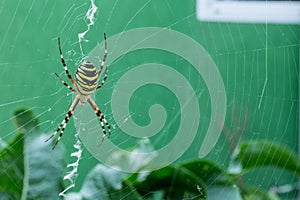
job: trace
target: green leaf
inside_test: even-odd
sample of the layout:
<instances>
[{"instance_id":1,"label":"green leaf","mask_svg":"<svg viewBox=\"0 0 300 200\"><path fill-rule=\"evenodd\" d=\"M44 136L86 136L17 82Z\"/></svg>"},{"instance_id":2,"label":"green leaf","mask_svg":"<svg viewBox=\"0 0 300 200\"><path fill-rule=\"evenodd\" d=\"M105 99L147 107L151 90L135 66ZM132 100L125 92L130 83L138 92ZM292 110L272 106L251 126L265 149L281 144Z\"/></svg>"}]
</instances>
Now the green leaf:
<instances>
[{"instance_id":1,"label":"green leaf","mask_svg":"<svg viewBox=\"0 0 300 200\"><path fill-rule=\"evenodd\" d=\"M4 148L0 149L0 189L1 199L15 199L20 199L22 194L23 182L24 173L24 169L23 140L23 135L19 132L12 141Z\"/></svg>"},{"instance_id":2,"label":"green leaf","mask_svg":"<svg viewBox=\"0 0 300 200\"><path fill-rule=\"evenodd\" d=\"M166 167L153 171L149 173L143 173L135 174L128 178L128 182L129 181L136 187L140 194L145 195L152 195L156 191L160 190L164 191L164 199L181 199L185 196L189 196L189 198L193 198L197 197L197 199L205 197L205 185L200 178L195 175L188 170L184 168L171 166L166 166Z\"/></svg>"},{"instance_id":3,"label":"green leaf","mask_svg":"<svg viewBox=\"0 0 300 200\"><path fill-rule=\"evenodd\" d=\"M279 200L279 197L275 194L271 192L269 192L259 188L251 186L250 186L243 188L242 191L244 199L245 200Z\"/></svg>"},{"instance_id":4,"label":"green leaf","mask_svg":"<svg viewBox=\"0 0 300 200\"><path fill-rule=\"evenodd\" d=\"M241 145L238 153L235 159L236 161L240 162L243 170L244 171L263 166L272 166L288 170L295 173L300 177L300 162L299 158L296 153L294 153L291 149L286 146L278 144L268 141L249 141L251 142L246 142Z\"/></svg>"},{"instance_id":5,"label":"green leaf","mask_svg":"<svg viewBox=\"0 0 300 200\"><path fill-rule=\"evenodd\" d=\"M232 185L233 184L235 180L230 176L229 176L225 170L221 168L217 165L210 161L206 160L197 160L192 161L183 164L179 167L185 168L193 173L199 177L206 185L217 184L228 184Z\"/></svg>"},{"instance_id":6,"label":"green leaf","mask_svg":"<svg viewBox=\"0 0 300 200\"><path fill-rule=\"evenodd\" d=\"M242 200L242 197L240 193L238 188L236 186L212 185L207 187L207 200L219 200L223 199L234 200Z\"/></svg>"},{"instance_id":7,"label":"green leaf","mask_svg":"<svg viewBox=\"0 0 300 200\"><path fill-rule=\"evenodd\" d=\"M26 174L24 184L24 189L26 190L24 194L23 199L59 199L58 194L63 190L62 183L63 175L65 167L64 156L64 149L62 143L55 148L55 150L51 150L52 144L44 142L50 136L47 134L31 134L25 137L25 169Z\"/></svg>"},{"instance_id":8,"label":"green leaf","mask_svg":"<svg viewBox=\"0 0 300 200\"><path fill-rule=\"evenodd\" d=\"M20 131L24 133L27 132L34 132L38 131L38 124L39 124L38 120L34 115L32 111L29 109L23 108L14 112L14 117L16 126Z\"/></svg>"},{"instance_id":9,"label":"green leaf","mask_svg":"<svg viewBox=\"0 0 300 200\"><path fill-rule=\"evenodd\" d=\"M128 181L123 181L121 172L114 169L109 168L99 164L88 174L84 182L79 194L74 193L67 195L66 199L75 199L73 198L81 199L80 198L87 200L104 200L127 199L129 200L142 199L136 191L131 185Z\"/></svg>"},{"instance_id":10,"label":"green leaf","mask_svg":"<svg viewBox=\"0 0 300 200\"><path fill-rule=\"evenodd\" d=\"M51 144L43 142L50 136L45 134L40 134L38 127L38 121L31 110L25 109L20 109L15 112L15 120L17 128L23 133L20 136L20 150L17 155L13 158L12 163L16 162L18 157L22 157L20 164L24 170L23 171L19 181L23 182L23 187L17 187L22 189L22 198L17 199L59 199L58 194L63 190L61 181L64 170L64 149L61 143L53 152L51 149ZM14 177L14 173L9 173L9 177Z\"/></svg>"},{"instance_id":11,"label":"green leaf","mask_svg":"<svg viewBox=\"0 0 300 200\"><path fill-rule=\"evenodd\" d=\"M138 142L136 147L129 153L126 151L116 151L107 159L106 163L111 163L109 164L113 166L115 165L119 167L125 171L139 171L145 168L149 165L151 165L151 161L156 155L155 151L148 138L143 138L138 141Z\"/></svg>"}]
</instances>

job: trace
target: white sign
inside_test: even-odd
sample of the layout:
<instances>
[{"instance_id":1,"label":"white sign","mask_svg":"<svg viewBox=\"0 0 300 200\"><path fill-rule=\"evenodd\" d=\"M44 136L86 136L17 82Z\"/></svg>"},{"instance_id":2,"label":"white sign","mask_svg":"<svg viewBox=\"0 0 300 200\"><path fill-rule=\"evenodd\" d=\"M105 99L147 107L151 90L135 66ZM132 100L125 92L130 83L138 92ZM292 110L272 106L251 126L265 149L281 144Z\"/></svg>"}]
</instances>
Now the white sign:
<instances>
[{"instance_id":1,"label":"white sign","mask_svg":"<svg viewBox=\"0 0 300 200\"><path fill-rule=\"evenodd\" d=\"M258 23L271 23L294 24L300 24L300 1L267 1L251 0L247 1L229 0L197 0L197 16L199 20L204 21L214 21L235 22Z\"/></svg>"}]
</instances>

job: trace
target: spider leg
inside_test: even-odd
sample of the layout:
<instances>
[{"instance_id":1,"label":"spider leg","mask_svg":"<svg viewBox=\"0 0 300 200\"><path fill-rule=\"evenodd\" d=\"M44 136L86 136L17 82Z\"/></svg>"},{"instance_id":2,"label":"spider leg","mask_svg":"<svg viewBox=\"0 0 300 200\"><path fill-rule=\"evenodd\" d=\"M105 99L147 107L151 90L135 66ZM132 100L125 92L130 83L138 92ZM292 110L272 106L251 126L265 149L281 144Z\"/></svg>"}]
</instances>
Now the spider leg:
<instances>
[{"instance_id":1,"label":"spider leg","mask_svg":"<svg viewBox=\"0 0 300 200\"><path fill-rule=\"evenodd\" d=\"M108 68L106 68L103 80L102 81L97 87L96 90L100 89L104 84L107 78L107 74Z\"/></svg>"},{"instance_id":2,"label":"spider leg","mask_svg":"<svg viewBox=\"0 0 300 200\"><path fill-rule=\"evenodd\" d=\"M58 36L58 44L60 55L61 61L63 65L65 72L69 79L72 85L75 86L74 80L72 78L69 72L64 59L63 56L60 43L60 39Z\"/></svg>"},{"instance_id":3,"label":"spider leg","mask_svg":"<svg viewBox=\"0 0 300 200\"><path fill-rule=\"evenodd\" d=\"M103 69L107 56L108 53L107 48L106 35L104 32L104 53L103 58L101 63L99 72L97 73L101 73L102 68Z\"/></svg>"},{"instance_id":4,"label":"spider leg","mask_svg":"<svg viewBox=\"0 0 300 200\"><path fill-rule=\"evenodd\" d=\"M104 53L103 58L101 63L100 68L98 72L99 77L101 73L105 64L105 62L107 58L107 53L108 55L107 48L106 35L104 32ZM98 85L96 89L97 89L101 88L104 84L106 79L107 79L107 69L106 67L105 74L104 78L100 85Z\"/></svg>"},{"instance_id":5,"label":"spider leg","mask_svg":"<svg viewBox=\"0 0 300 200\"><path fill-rule=\"evenodd\" d=\"M99 118L103 133L103 137L100 143L101 144L102 144L106 135L106 131L105 127L107 127L108 131L108 137L109 137L111 133L111 129L109 124L100 110L94 101L90 98L86 101L88 101L94 110L98 118ZM104 124L106 125L104 126Z\"/></svg>"},{"instance_id":6,"label":"spider leg","mask_svg":"<svg viewBox=\"0 0 300 200\"><path fill-rule=\"evenodd\" d=\"M79 101L79 96L76 96L76 97L73 102L70 108L65 117L60 124L57 129L45 142L49 141L52 138L60 131L59 137L57 139L52 148L52 150L54 149L60 140L64 132L65 128L71 117L72 116L75 109Z\"/></svg>"},{"instance_id":7,"label":"spider leg","mask_svg":"<svg viewBox=\"0 0 300 200\"><path fill-rule=\"evenodd\" d=\"M75 92L77 91L74 89L65 82L56 72L55 74L60 81L61 81L63 85L67 87L70 91Z\"/></svg>"}]
</instances>

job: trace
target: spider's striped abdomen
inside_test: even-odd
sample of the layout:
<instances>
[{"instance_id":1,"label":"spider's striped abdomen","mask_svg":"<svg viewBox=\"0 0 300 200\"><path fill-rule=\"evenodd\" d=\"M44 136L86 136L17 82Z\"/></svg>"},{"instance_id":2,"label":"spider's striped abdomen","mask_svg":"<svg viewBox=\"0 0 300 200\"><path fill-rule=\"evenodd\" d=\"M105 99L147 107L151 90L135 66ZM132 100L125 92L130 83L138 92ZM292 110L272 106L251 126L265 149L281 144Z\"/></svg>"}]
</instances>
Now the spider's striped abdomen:
<instances>
[{"instance_id":1,"label":"spider's striped abdomen","mask_svg":"<svg viewBox=\"0 0 300 200\"><path fill-rule=\"evenodd\" d=\"M83 95L85 95L87 96L91 94L96 90L98 83L99 74L96 69L96 68L91 62L87 61L85 62L83 62L78 68L75 75L75 79L78 91L79 92Z\"/></svg>"}]
</instances>

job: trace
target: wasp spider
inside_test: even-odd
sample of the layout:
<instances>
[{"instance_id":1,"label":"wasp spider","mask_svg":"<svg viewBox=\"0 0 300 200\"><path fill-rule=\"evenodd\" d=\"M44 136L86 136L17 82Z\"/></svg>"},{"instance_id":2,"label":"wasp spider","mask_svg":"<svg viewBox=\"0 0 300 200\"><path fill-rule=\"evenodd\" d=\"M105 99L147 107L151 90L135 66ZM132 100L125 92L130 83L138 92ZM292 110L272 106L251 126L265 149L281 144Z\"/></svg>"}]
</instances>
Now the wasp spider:
<instances>
[{"instance_id":1,"label":"wasp spider","mask_svg":"<svg viewBox=\"0 0 300 200\"><path fill-rule=\"evenodd\" d=\"M71 91L76 93L77 95L74 100L65 117L54 133L45 141L47 142L59 132L60 132L59 136L54 144L52 149L54 149L60 140L63 134L67 124L73 114L76 107L79 102L83 104L87 102L91 105L99 119L102 128L103 134L102 140L100 144L104 141L104 137L106 136L106 127L108 130L108 136L110 136L111 130L109 124L100 110L94 101L90 96L90 95L103 86L107 78L107 67L104 73L104 77L101 83L99 85L98 82L99 78L104 66L107 56L107 49L106 36L104 32L104 43L105 47L104 54L100 68L98 72L95 66L91 62L87 61L83 62L77 69L75 75L75 82L69 72L62 54L60 43L60 38L58 38L58 46L60 54L61 61L64 68L65 72L73 87L69 86L56 72L55 74L62 83L65 86Z\"/></svg>"}]
</instances>

